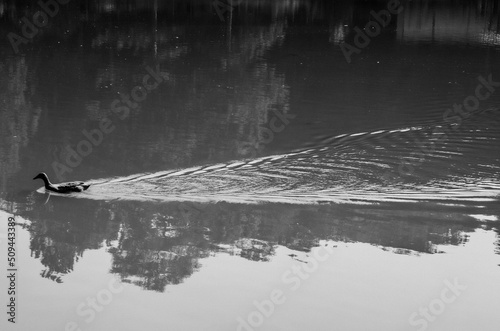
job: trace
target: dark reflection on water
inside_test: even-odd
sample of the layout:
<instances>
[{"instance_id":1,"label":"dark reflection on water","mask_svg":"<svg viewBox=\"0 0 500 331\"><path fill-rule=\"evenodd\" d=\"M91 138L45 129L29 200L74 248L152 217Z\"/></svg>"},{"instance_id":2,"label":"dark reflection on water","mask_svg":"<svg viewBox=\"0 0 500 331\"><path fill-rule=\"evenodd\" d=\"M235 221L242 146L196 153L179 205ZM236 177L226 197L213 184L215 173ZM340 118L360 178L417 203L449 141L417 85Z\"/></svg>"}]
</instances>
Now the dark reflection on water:
<instances>
[{"instance_id":1,"label":"dark reflection on water","mask_svg":"<svg viewBox=\"0 0 500 331\"><path fill-rule=\"evenodd\" d=\"M54 161L65 165L80 142L86 139L82 132L95 130L103 118L109 118L117 128L74 167L63 172L61 178L96 178L170 169L285 152L315 143L320 137L436 122L440 122L446 109L473 93L479 75L498 77L495 35L498 24L498 6L495 1L469 2L456 7L424 1L404 3L406 10L398 16L359 54L354 54L352 64L347 64L339 46L340 41L352 42L356 25L362 27L371 19L370 10L383 10L387 4L382 1L370 5L345 1L243 2L233 10L232 20L221 21L209 1L135 2L71 2L23 48L23 56L15 56L6 37L9 32L21 30L15 23L22 16L30 17L38 8L23 6L22 2L1 1L2 37L1 96L4 101L1 105L1 191L3 195L17 188L32 189L31 174L44 169L52 179L56 175ZM111 104L122 92L127 94L142 81L146 67L157 65L171 78L162 84L134 109L128 119L121 121L111 109ZM266 127L276 112L293 114L295 119L269 142ZM481 110L497 106L500 94L496 93L481 103ZM428 37L423 35L431 18L435 42L427 46Z\"/></svg>"},{"instance_id":2,"label":"dark reflection on water","mask_svg":"<svg viewBox=\"0 0 500 331\"><path fill-rule=\"evenodd\" d=\"M180 283L198 270L202 259L218 253L226 253L254 261L270 261L278 244L296 251L308 252L319 245L321 240L368 243L397 254L431 254L440 253L438 245L465 245L469 234L479 227L488 230L496 228L496 222L480 221L473 216L486 209L496 217L500 216L500 209L493 203L480 206L442 207L427 205L388 204L379 206L319 205L264 204L260 205L230 204L222 202L213 204L188 203L108 202L52 197L43 205L44 196L33 195L28 203L3 204L3 208L28 220L23 227L29 231L31 255L39 260L46 268L41 275L58 282L64 282L64 275L70 273L86 251L104 247L112 257L112 266L110 272L119 275L124 282L129 282L148 290L163 291L167 285Z\"/></svg>"}]
</instances>

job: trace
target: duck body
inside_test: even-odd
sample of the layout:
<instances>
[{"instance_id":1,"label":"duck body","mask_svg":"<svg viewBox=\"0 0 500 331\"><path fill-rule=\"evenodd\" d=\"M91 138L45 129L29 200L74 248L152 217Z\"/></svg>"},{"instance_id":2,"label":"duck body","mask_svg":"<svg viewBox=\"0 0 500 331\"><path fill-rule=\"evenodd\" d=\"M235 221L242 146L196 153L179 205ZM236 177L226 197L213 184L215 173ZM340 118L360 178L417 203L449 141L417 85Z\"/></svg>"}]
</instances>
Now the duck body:
<instances>
[{"instance_id":1,"label":"duck body","mask_svg":"<svg viewBox=\"0 0 500 331\"><path fill-rule=\"evenodd\" d=\"M76 182L70 182L55 184L51 183L48 177L45 173L41 173L36 176L32 179L36 179L41 178L44 182L45 189L51 191L59 193L63 193L80 192L87 190L90 185L80 181Z\"/></svg>"}]
</instances>

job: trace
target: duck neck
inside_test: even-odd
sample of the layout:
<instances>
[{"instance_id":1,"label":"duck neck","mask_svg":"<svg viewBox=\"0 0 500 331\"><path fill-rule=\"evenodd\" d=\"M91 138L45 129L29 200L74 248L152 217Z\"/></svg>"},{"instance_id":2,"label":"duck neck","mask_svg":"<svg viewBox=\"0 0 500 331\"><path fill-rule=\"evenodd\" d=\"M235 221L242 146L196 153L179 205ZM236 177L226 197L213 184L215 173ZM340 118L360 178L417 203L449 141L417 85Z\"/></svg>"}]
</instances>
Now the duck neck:
<instances>
[{"instance_id":1,"label":"duck neck","mask_svg":"<svg viewBox=\"0 0 500 331\"><path fill-rule=\"evenodd\" d=\"M47 177L42 177L43 182L44 180L45 188L51 187L52 185L52 184Z\"/></svg>"}]
</instances>

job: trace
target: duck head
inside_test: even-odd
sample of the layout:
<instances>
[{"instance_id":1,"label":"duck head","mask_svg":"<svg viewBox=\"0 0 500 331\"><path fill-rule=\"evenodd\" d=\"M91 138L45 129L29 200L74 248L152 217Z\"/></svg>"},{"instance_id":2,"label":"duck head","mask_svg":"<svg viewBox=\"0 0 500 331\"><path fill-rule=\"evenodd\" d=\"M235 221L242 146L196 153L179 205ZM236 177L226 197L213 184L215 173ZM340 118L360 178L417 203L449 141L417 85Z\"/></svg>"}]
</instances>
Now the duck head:
<instances>
[{"instance_id":1,"label":"duck head","mask_svg":"<svg viewBox=\"0 0 500 331\"><path fill-rule=\"evenodd\" d=\"M42 172L43 173L40 173L33 178L33 180L40 178L43 179L43 178L47 178L47 175L46 174Z\"/></svg>"},{"instance_id":2,"label":"duck head","mask_svg":"<svg viewBox=\"0 0 500 331\"><path fill-rule=\"evenodd\" d=\"M48 177L45 173L41 172L43 173L40 173L33 178L33 180L40 178L41 179L45 182L49 182Z\"/></svg>"}]
</instances>

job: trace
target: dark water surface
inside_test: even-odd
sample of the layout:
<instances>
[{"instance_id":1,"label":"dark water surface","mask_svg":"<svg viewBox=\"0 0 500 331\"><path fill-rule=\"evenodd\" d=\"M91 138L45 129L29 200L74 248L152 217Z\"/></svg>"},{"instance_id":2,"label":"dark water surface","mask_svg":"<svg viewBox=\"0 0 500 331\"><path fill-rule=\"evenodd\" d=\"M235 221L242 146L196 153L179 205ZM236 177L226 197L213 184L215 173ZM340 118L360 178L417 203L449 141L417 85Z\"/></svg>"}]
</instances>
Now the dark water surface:
<instances>
[{"instance_id":1,"label":"dark water surface","mask_svg":"<svg viewBox=\"0 0 500 331\"><path fill-rule=\"evenodd\" d=\"M0 1L0 267L7 272L7 218L14 217L17 223L17 314L14 326L3 311L2 330L401 330L497 330L500 326L500 244L498 226L500 210L500 7L496 1L403 1L400 14L385 14L387 1L193 1L77 1L62 5L36 32L24 26L41 8L27 1ZM48 194L33 177L43 170L55 182L79 179L93 183L89 190L76 194ZM8 302L6 277L2 277L0 295L4 307ZM375 25L374 12L386 26ZM23 31L33 35L22 43Z\"/></svg>"}]
</instances>

